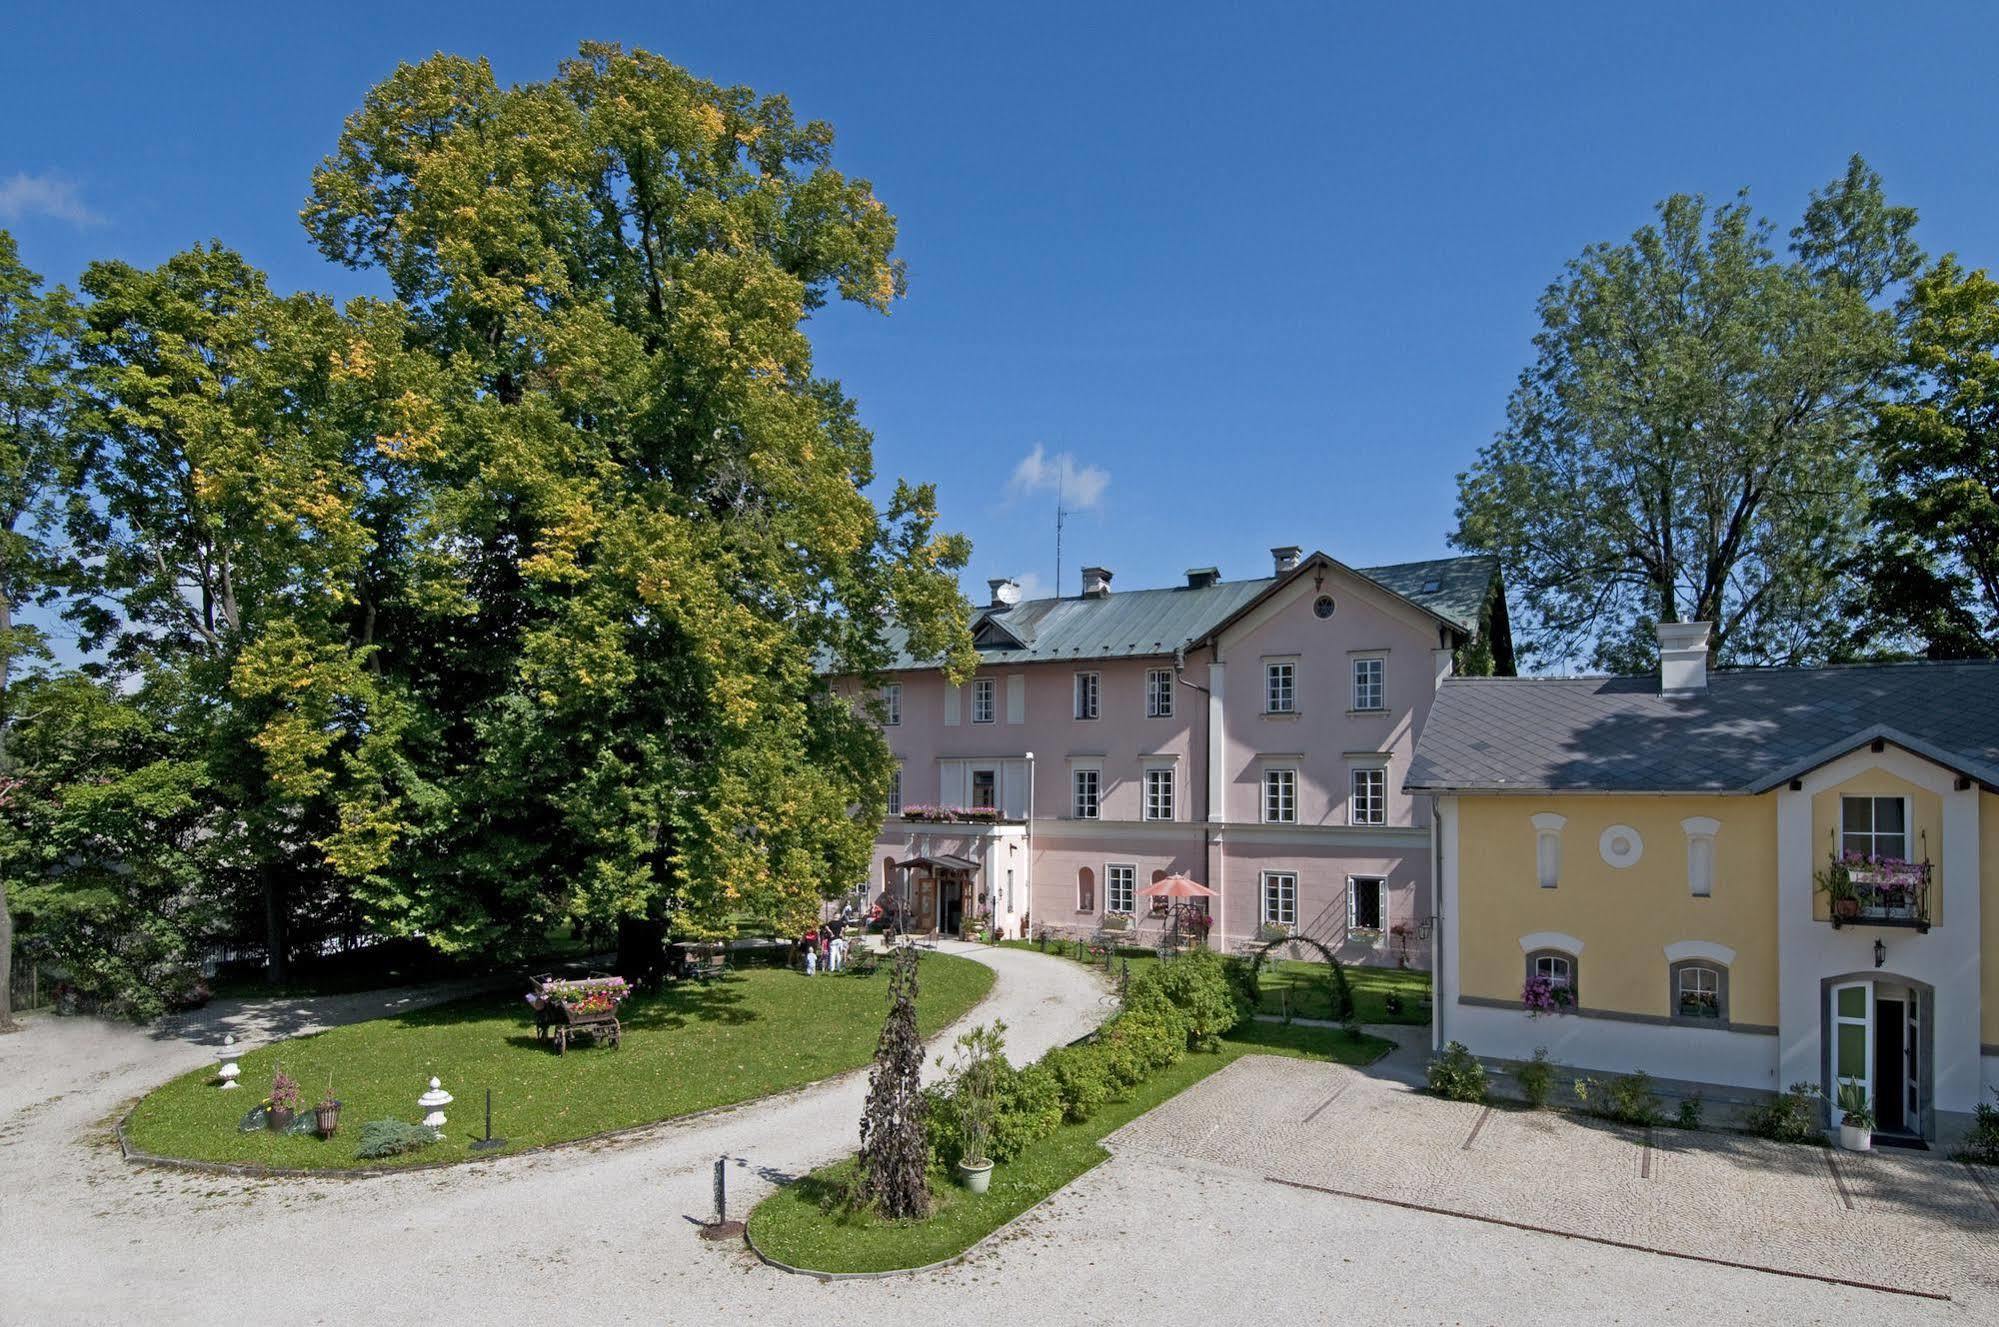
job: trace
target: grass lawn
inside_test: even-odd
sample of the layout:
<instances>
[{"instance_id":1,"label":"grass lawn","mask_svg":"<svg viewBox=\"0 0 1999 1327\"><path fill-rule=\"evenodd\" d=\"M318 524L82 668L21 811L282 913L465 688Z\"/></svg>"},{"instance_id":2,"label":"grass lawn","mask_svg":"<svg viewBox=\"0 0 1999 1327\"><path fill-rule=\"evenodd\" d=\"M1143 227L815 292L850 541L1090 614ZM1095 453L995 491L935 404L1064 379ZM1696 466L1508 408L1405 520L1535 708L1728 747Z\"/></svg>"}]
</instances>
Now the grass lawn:
<instances>
[{"instance_id":1,"label":"grass lawn","mask_svg":"<svg viewBox=\"0 0 1999 1327\"><path fill-rule=\"evenodd\" d=\"M509 1139L509 1152L754 1099L863 1065L871 1058L886 1008L887 967L876 975L802 974L779 968L744 968L706 986L689 983L624 1003L622 1047L579 1045L562 1057L535 1041L533 1016L519 994L480 997L275 1043L243 1056L240 1091L219 1091L212 1066L174 1080L145 1097L132 1113L129 1132L133 1146L159 1156L328 1170L469 1159L468 1145L481 1133L484 1089L494 1090L494 1132ZM298 1080L307 1109L331 1086L344 1107L334 1139L238 1132L237 1124L269 1091L275 1061ZM391 1117L414 1121L423 1115L415 1103L433 1074L457 1097L441 1142L400 1158L363 1162L354 1153L363 1122ZM966 959L928 953L921 961L920 1024L926 1037L977 1005L993 984L993 970Z\"/></svg>"},{"instance_id":2,"label":"grass lawn","mask_svg":"<svg viewBox=\"0 0 1999 1327\"><path fill-rule=\"evenodd\" d=\"M1370 1024L1426 1026L1430 1015L1420 1002L1431 992L1431 976L1426 971L1345 964L1343 968L1354 994L1359 1022ZM1331 998L1324 985L1330 978L1323 960L1273 960L1266 963L1259 977L1260 998L1259 1013L1282 1014L1288 996L1291 1014L1297 1018L1331 1018ZM1112 956L1110 972L1115 977L1121 963L1128 962L1132 975L1160 961L1151 949L1131 949ZM1399 1014L1389 1013L1385 1001L1390 992L1402 995L1403 1009ZM1011 940L1002 942L1006 947L1039 949L1033 941ZM1078 949L1072 941L1061 950L1064 957L1078 959ZM1052 943L1048 953L1058 952Z\"/></svg>"},{"instance_id":3,"label":"grass lawn","mask_svg":"<svg viewBox=\"0 0 1999 1327\"><path fill-rule=\"evenodd\" d=\"M1109 1157L1099 1140L1246 1054L1270 1054L1357 1064L1371 1062L1391 1047L1388 1042L1369 1036L1355 1043L1338 1031L1251 1022L1228 1035L1216 1053L1194 1053L1148 1080L1125 1101L1108 1103L1087 1123L1063 1126L1016 1159L995 1168L987 1195L971 1195L938 1169L931 1176L938 1207L922 1222L891 1222L845 1210L839 1201L851 1174L851 1159L820 1170L770 1195L752 1211L749 1223L751 1237L768 1256L793 1266L826 1272L865 1272L924 1266L956 1255Z\"/></svg>"}]
</instances>

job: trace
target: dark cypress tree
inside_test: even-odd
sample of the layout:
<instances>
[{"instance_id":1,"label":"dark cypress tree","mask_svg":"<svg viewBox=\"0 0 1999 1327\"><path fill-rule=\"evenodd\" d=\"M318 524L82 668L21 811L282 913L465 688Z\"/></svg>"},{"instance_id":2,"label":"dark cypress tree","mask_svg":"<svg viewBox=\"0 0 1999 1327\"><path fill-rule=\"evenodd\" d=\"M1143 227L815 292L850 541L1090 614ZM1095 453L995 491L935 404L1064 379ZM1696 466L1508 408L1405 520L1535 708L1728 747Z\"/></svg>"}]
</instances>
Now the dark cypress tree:
<instances>
[{"instance_id":1,"label":"dark cypress tree","mask_svg":"<svg viewBox=\"0 0 1999 1327\"><path fill-rule=\"evenodd\" d=\"M889 975L889 1009L878 1043L860 1132L859 1199L883 1216L897 1220L927 1216L931 1202L927 1180L928 1145L925 1128L926 1104L919 1087L923 1053L916 1013L918 955L912 947L896 953Z\"/></svg>"}]
</instances>

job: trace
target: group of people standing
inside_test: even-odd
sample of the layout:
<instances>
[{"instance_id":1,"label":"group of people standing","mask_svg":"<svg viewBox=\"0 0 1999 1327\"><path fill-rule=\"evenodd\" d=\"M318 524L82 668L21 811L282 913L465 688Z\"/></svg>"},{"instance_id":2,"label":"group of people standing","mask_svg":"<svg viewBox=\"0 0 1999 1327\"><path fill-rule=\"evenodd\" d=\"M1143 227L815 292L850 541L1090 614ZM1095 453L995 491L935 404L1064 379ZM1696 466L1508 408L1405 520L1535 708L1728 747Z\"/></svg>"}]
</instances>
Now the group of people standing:
<instances>
[{"instance_id":1,"label":"group of people standing","mask_svg":"<svg viewBox=\"0 0 1999 1327\"><path fill-rule=\"evenodd\" d=\"M798 942L806 975L815 975L818 971L839 972L846 968L851 942L845 934L849 922L843 916L832 919L806 931Z\"/></svg>"}]
</instances>

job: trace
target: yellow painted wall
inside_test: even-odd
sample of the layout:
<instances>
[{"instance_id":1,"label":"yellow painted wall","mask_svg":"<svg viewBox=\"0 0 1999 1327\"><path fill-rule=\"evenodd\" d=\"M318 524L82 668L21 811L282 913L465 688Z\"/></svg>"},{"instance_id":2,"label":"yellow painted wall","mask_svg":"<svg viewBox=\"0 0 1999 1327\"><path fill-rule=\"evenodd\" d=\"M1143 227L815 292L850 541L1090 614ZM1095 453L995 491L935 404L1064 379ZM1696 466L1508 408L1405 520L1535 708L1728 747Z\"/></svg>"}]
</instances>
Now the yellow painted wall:
<instances>
[{"instance_id":1,"label":"yellow painted wall","mask_svg":"<svg viewBox=\"0 0 1999 1327\"><path fill-rule=\"evenodd\" d=\"M1826 865L1832 852L1838 851L1842 796L1901 796L1910 799L1910 827L1909 860L1932 862L1940 882L1943 841L1941 799L1935 794L1883 770L1872 769L1813 796L1813 869L1815 873ZM1930 897L1932 919L1935 924L1944 922L1942 888L1933 888ZM1826 895L1814 890L1814 918L1828 921L1830 904Z\"/></svg>"},{"instance_id":2,"label":"yellow painted wall","mask_svg":"<svg viewBox=\"0 0 1999 1327\"><path fill-rule=\"evenodd\" d=\"M1702 939L1737 950L1730 976L1730 1021L1773 1026L1778 1022L1776 795L1755 796L1463 796L1459 797L1459 897L1462 994L1517 1001L1526 974L1520 936L1537 931L1561 931L1583 941L1579 981L1584 1008L1662 1016L1671 1014L1665 944ZM1688 884L1686 838L1680 821L1705 816L1721 822L1715 841L1715 880L1712 897L1692 897ZM1534 815L1548 811L1564 817L1559 886L1545 890L1537 883ZM1644 843L1640 861L1627 869L1612 868L1599 853L1599 835L1614 823L1636 828Z\"/></svg>"},{"instance_id":3,"label":"yellow painted wall","mask_svg":"<svg viewBox=\"0 0 1999 1327\"><path fill-rule=\"evenodd\" d=\"M1981 884L1981 938L1982 1006L1981 1043L1988 1046L1999 1045L1999 795L1988 792L1980 794L1979 805Z\"/></svg>"}]
</instances>

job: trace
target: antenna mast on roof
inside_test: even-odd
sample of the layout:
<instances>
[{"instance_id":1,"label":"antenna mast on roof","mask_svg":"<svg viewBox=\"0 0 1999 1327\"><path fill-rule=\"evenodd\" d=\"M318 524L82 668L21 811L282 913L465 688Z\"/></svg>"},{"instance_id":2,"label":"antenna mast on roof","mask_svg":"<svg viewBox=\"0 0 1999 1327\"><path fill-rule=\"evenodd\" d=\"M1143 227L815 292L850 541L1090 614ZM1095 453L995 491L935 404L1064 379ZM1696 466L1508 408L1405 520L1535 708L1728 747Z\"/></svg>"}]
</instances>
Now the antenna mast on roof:
<instances>
[{"instance_id":1,"label":"antenna mast on roof","mask_svg":"<svg viewBox=\"0 0 1999 1327\"><path fill-rule=\"evenodd\" d=\"M1056 552L1054 592L1056 599L1061 597L1062 534L1067 513L1064 506L1064 484L1067 466L1066 459L1058 463L1058 499L1055 518L1055 548Z\"/></svg>"}]
</instances>

